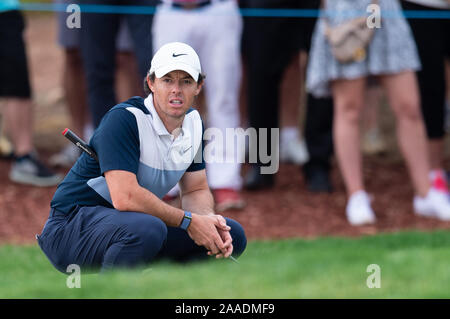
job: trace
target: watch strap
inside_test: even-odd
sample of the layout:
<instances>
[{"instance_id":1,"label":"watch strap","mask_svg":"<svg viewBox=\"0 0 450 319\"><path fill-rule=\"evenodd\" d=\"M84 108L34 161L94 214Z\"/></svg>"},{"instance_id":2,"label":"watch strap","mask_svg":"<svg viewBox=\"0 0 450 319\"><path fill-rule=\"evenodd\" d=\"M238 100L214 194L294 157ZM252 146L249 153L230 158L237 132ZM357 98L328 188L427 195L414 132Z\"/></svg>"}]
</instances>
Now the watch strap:
<instances>
[{"instance_id":1,"label":"watch strap","mask_svg":"<svg viewBox=\"0 0 450 319\"><path fill-rule=\"evenodd\" d=\"M187 211L184 211L184 216L180 226L179 227L184 230L187 230L190 224L192 219L192 215L191 212Z\"/></svg>"}]
</instances>

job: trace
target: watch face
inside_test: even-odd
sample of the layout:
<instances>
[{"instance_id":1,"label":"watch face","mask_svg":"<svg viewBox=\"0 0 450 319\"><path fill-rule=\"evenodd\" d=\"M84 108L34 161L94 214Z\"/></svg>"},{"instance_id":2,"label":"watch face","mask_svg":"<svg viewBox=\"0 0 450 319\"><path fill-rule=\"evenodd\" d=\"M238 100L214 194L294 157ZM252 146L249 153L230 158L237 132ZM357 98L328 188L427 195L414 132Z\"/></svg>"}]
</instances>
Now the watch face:
<instances>
[{"instance_id":1,"label":"watch face","mask_svg":"<svg viewBox=\"0 0 450 319\"><path fill-rule=\"evenodd\" d=\"M185 211L184 213L184 217L181 225L180 226L182 229L186 230L190 224L192 219L192 214L189 212Z\"/></svg>"}]
</instances>

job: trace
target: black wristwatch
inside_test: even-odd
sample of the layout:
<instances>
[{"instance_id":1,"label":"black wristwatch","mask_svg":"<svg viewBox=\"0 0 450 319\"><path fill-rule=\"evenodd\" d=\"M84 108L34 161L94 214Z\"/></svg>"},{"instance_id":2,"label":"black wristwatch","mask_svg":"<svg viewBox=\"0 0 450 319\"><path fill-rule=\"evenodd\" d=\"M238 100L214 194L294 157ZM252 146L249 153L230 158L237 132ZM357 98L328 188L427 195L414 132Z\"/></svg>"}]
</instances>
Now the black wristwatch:
<instances>
[{"instance_id":1,"label":"black wristwatch","mask_svg":"<svg viewBox=\"0 0 450 319\"><path fill-rule=\"evenodd\" d=\"M191 212L188 211L184 211L184 217L182 221L180 226L179 227L184 230L187 230L191 222L192 218L192 216Z\"/></svg>"}]
</instances>

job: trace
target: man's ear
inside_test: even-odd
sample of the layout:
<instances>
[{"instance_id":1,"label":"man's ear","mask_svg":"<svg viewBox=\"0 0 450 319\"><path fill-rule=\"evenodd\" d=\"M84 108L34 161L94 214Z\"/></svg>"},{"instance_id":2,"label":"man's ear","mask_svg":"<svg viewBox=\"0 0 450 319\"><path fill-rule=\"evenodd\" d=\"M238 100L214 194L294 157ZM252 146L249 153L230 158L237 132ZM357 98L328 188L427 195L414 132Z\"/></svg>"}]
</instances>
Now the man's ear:
<instances>
[{"instance_id":1,"label":"man's ear","mask_svg":"<svg viewBox=\"0 0 450 319\"><path fill-rule=\"evenodd\" d=\"M150 77L148 74L146 78L148 86L151 92L153 93L154 91L153 92L153 87L152 83L150 79Z\"/></svg>"},{"instance_id":2,"label":"man's ear","mask_svg":"<svg viewBox=\"0 0 450 319\"><path fill-rule=\"evenodd\" d=\"M196 94L196 96L200 94L201 91L203 86L203 80L201 83L197 84L196 92L195 96Z\"/></svg>"}]
</instances>

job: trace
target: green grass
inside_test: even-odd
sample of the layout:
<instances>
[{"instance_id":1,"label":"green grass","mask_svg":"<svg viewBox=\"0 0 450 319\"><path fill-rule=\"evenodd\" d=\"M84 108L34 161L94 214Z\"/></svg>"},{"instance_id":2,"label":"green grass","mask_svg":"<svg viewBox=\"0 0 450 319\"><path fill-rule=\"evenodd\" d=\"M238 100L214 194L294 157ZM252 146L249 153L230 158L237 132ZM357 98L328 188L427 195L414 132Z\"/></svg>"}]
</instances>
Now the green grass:
<instances>
[{"instance_id":1,"label":"green grass","mask_svg":"<svg viewBox=\"0 0 450 319\"><path fill-rule=\"evenodd\" d=\"M450 298L450 232L440 231L431 233L412 232L371 236L357 239L333 238L324 238L313 240L254 241L249 244L238 265L228 260L211 260L183 265L166 262L154 263L150 270L116 271L103 275L85 274L81 276L81 288L68 289L66 285L67 276L55 270L37 246L0 246L0 298L210 298ZM367 288L366 281L369 274L366 270L369 264L378 264L381 268L381 288Z\"/></svg>"}]
</instances>

